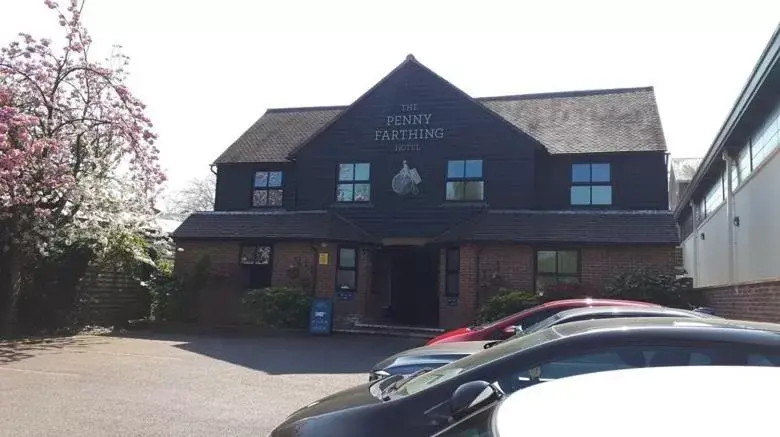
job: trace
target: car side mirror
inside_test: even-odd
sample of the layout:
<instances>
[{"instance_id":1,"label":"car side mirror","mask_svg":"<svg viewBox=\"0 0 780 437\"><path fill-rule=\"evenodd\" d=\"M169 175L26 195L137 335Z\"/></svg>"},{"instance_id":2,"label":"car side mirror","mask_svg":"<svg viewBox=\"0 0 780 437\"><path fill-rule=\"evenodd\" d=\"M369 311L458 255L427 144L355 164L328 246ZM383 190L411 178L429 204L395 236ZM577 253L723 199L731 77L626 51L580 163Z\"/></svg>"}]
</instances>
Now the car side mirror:
<instances>
[{"instance_id":1,"label":"car side mirror","mask_svg":"<svg viewBox=\"0 0 780 437\"><path fill-rule=\"evenodd\" d=\"M485 381L478 380L465 383L459 386L453 393L449 402L451 414L454 420L458 420L476 410L501 398L502 396L500 389Z\"/></svg>"},{"instance_id":2,"label":"car side mirror","mask_svg":"<svg viewBox=\"0 0 780 437\"><path fill-rule=\"evenodd\" d=\"M512 335L512 336L518 334L522 332L522 326L520 325L516 325L505 327L503 331L505 334Z\"/></svg>"}]
</instances>

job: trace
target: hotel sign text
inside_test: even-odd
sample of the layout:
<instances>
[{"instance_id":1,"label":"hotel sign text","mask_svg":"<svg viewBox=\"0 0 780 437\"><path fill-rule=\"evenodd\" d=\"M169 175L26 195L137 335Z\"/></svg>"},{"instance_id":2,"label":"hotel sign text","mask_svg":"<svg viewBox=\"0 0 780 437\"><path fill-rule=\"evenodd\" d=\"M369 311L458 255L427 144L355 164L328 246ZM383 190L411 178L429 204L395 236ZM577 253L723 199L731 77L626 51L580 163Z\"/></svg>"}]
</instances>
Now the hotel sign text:
<instances>
[{"instance_id":1,"label":"hotel sign text","mask_svg":"<svg viewBox=\"0 0 780 437\"><path fill-rule=\"evenodd\" d=\"M405 142L395 144L395 151L399 152L408 151L417 151L421 150L419 143L414 143L414 141L423 140L438 140L444 138L445 132L443 128L431 126L432 113L419 113L417 104L402 104L400 110L401 114L395 115L389 115L385 117L385 124L384 128L375 130L375 141L386 142L384 141Z\"/></svg>"}]
</instances>

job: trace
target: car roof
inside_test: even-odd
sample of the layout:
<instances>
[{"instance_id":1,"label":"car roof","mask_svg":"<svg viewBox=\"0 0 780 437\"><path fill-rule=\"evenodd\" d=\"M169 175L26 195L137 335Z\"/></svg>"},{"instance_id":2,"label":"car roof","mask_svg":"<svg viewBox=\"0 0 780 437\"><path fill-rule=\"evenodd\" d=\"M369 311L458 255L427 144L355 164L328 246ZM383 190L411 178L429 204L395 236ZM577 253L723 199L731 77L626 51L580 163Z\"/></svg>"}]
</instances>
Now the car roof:
<instances>
[{"instance_id":1,"label":"car roof","mask_svg":"<svg viewBox=\"0 0 780 437\"><path fill-rule=\"evenodd\" d=\"M636 329L662 329L673 328L681 333L681 328L688 330L705 330L711 328L719 328L725 330L756 331L768 331L776 334L780 333L780 325L772 323L714 318L693 319L682 317L634 317L630 318L596 319L592 320L577 321L558 325L550 328L562 337L566 337L588 333L617 330Z\"/></svg>"},{"instance_id":2,"label":"car roof","mask_svg":"<svg viewBox=\"0 0 780 437\"><path fill-rule=\"evenodd\" d=\"M566 299L556 300L544 303L539 307L544 308L575 305L597 305L601 306L605 305L622 306L630 305L631 306L656 307L661 306L657 304L641 301L615 299L589 298Z\"/></svg>"},{"instance_id":3,"label":"car roof","mask_svg":"<svg viewBox=\"0 0 780 437\"><path fill-rule=\"evenodd\" d=\"M535 385L510 395L495 410L493 422L499 436L544 434L565 435L596 435L600 437L647 436L686 437L694 435L770 435L776 431L776 406L768 399L780 390L780 368L773 367L707 366L675 367L641 368L599 372L565 378ZM648 411L660 412L659 405L663 406L661 414L654 420L648 420ZM607 409L599 413L586 405L606 405ZM607 414L606 422L597 418L602 413Z\"/></svg>"},{"instance_id":4,"label":"car roof","mask_svg":"<svg viewBox=\"0 0 780 437\"><path fill-rule=\"evenodd\" d=\"M563 318L583 316L622 313L644 314L653 315L678 315L683 316L690 315L694 316L707 317L712 315L704 313L698 313L694 311L675 308L664 307L660 306L656 307L650 306L595 306L589 307L575 308L562 311L556 315L559 319Z\"/></svg>"}]
</instances>

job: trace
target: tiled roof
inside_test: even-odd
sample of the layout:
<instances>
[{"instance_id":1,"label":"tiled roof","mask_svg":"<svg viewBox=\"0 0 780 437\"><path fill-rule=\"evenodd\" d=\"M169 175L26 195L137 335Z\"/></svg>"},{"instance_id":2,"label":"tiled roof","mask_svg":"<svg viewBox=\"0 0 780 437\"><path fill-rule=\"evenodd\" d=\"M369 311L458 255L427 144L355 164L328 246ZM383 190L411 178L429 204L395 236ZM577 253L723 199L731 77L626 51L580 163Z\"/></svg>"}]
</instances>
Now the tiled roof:
<instances>
[{"instance_id":1,"label":"tiled roof","mask_svg":"<svg viewBox=\"0 0 780 437\"><path fill-rule=\"evenodd\" d=\"M485 213L475 220L450 230L434 239L438 242L473 241L495 241L539 243L650 244L679 244L679 232L671 211L541 211L519 210L511 211L493 210Z\"/></svg>"},{"instance_id":2,"label":"tiled roof","mask_svg":"<svg viewBox=\"0 0 780 437\"><path fill-rule=\"evenodd\" d=\"M476 100L518 128L540 141L553 154L579 153L601 153L635 151L665 151L666 146L654 94L653 87L586 91L477 98ZM290 152L343 112L348 106L332 106L326 107L270 109L242 135L216 160L215 164L253 162L284 162Z\"/></svg>"},{"instance_id":3,"label":"tiled roof","mask_svg":"<svg viewBox=\"0 0 780 437\"><path fill-rule=\"evenodd\" d=\"M362 242L375 242L372 236L335 213L323 211L259 211L233 212L216 211L192 213L171 236L178 239L226 239L237 238L246 239L257 238L280 239L297 239L316 240L321 239Z\"/></svg>"},{"instance_id":4,"label":"tiled roof","mask_svg":"<svg viewBox=\"0 0 780 437\"><path fill-rule=\"evenodd\" d=\"M701 158L672 158L671 163L671 167L677 182L691 181L703 159Z\"/></svg>"}]
</instances>

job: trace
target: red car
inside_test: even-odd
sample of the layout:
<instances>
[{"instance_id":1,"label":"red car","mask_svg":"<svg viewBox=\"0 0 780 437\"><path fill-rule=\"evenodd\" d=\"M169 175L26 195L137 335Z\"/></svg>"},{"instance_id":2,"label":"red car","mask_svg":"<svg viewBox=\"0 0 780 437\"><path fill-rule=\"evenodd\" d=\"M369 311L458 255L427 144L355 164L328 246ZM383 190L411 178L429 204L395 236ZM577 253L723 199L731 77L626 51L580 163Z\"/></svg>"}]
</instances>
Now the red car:
<instances>
[{"instance_id":1,"label":"red car","mask_svg":"<svg viewBox=\"0 0 780 437\"><path fill-rule=\"evenodd\" d=\"M581 298L583 299L570 299L553 301L539 305L490 323L481 326L460 328L446 332L430 340L427 345L448 342L480 341L503 340L515 335L514 326L520 325L528 327L561 311L576 308L598 306L661 306L656 304L638 301L603 299Z\"/></svg>"}]
</instances>

